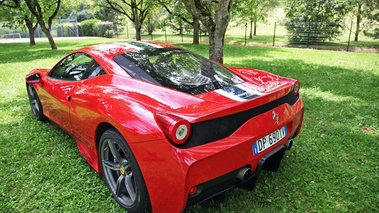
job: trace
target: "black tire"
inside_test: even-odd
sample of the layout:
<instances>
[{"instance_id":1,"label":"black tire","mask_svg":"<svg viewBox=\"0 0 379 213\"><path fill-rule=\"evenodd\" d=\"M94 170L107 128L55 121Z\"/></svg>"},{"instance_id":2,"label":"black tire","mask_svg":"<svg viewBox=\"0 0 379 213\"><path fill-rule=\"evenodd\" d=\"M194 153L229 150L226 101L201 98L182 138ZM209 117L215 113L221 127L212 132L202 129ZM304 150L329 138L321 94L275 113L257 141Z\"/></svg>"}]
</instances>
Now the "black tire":
<instances>
[{"instance_id":1,"label":"black tire","mask_svg":"<svg viewBox=\"0 0 379 213\"><path fill-rule=\"evenodd\" d=\"M44 121L48 119L44 116L43 111L42 105L38 96L32 84L26 84L27 90L28 95L31 108L33 114L36 118L36 119L40 121Z\"/></svg>"},{"instance_id":2,"label":"black tire","mask_svg":"<svg viewBox=\"0 0 379 213\"><path fill-rule=\"evenodd\" d=\"M137 162L131 150L126 142L119 132L114 129L106 130L101 137L99 144L99 161L101 166L102 174L105 183L116 201L129 212L142 212L150 207L150 201L145 183Z\"/></svg>"}]
</instances>

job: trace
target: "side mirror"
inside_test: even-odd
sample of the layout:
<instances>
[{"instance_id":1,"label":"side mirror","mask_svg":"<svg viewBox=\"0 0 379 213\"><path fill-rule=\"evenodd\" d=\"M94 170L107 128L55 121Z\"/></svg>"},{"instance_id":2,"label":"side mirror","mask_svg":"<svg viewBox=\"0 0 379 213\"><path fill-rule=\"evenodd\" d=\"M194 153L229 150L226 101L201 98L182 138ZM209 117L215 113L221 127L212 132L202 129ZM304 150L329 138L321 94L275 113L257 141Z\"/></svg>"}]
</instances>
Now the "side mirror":
<instances>
[{"instance_id":1,"label":"side mirror","mask_svg":"<svg viewBox=\"0 0 379 213\"><path fill-rule=\"evenodd\" d=\"M34 74L26 78L26 82L29 84L33 84L40 83L42 82L40 74Z\"/></svg>"}]
</instances>

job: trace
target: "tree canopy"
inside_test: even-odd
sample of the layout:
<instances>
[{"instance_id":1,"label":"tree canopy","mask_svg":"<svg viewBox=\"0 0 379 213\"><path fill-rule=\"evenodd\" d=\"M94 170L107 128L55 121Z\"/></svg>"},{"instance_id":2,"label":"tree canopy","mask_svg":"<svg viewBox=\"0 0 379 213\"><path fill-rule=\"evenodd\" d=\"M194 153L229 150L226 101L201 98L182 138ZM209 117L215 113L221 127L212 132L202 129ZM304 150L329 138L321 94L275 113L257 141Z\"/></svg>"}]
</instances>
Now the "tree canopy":
<instances>
[{"instance_id":1,"label":"tree canopy","mask_svg":"<svg viewBox=\"0 0 379 213\"><path fill-rule=\"evenodd\" d=\"M52 23L53 25L53 20L56 16L57 15L61 5L61 0L26 0L25 2L30 11L36 18L42 30L48 38L50 45L52 49L57 49L55 42L51 33Z\"/></svg>"},{"instance_id":2,"label":"tree canopy","mask_svg":"<svg viewBox=\"0 0 379 213\"><path fill-rule=\"evenodd\" d=\"M312 41L317 42L335 38L340 35L344 22L344 18L347 12L347 7L346 0L288 0L285 7L287 21L286 26L289 32L291 41L297 41L301 42L304 37L312 36Z\"/></svg>"},{"instance_id":3,"label":"tree canopy","mask_svg":"<svg viewBox=\"0 0 379 213\"><path fill-rule=\"evenodd\" d=\"M363 31L363 33L367 36L377 39L379 38L379 0L350 0L348 1L349 5L349 9L351 12L356 18L356 24L355 41L358 41L359 33ZM361 26L362 22L365 25Z\"/></svg>"},{"instance_id":4,"label":"tree canopy","mask_svg":"<svg viewBox=\"0 0 379 213\"><path fill-rule=\"evenodd\" d=\"M190 13L187 11L182 1L164 0L159 0L160 4L165 10L168 14L168 16L167 20L164 25L169 27L177 31L182 35L184 30L192 30L193 28L193 44L199 44L199 38L200 26L199 19L195 17Z\"/></svg>"},{"instance_id":5,"label":"tree canopy","mask_svg":"<svg viewBox=\"0 0 379 213\"><path fill-rule=\"evenodd\" d=\"M17 28L25 25L28 30L29 34L29 42L30 46L34 46L36 44L35 42L35 38L34 33L38 25L38 23L34 15L30 12L28 8L24 2L20 0L1 0L0 3L0 18L1 16L3 21L7 21L5 25L8 27L13 28Z\"/></svg>"},{"instance_id":6,"label":"tree canopy","mask_svg":"<svg viewBox=\"0 0 379 213\"><path fill-rule=\"evenodd\" d=\"M103 1L98 1L98 4L102 7L108 8L113 10L120 14L124 15L134 24L136 33L136 40L141 40L141 30L143 23L149 14L150 10L152 9L155 4L155 0L129 0L131 1L124 0L120 1L114 0L101 0Z\"/></svg>"}]
</instances>

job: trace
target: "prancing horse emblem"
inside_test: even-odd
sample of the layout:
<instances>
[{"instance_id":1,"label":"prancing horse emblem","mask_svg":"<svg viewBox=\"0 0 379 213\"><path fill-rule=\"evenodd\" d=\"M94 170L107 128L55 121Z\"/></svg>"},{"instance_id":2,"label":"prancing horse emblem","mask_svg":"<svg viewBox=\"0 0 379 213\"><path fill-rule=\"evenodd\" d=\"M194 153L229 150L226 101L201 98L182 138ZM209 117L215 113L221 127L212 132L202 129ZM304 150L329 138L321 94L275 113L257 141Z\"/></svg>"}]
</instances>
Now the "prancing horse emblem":
<instances>
[{"instance_id":1,"label":"prancing horse emblem","mask_svg":"<svg viewBox=\"0 0 379 213\"><path fill-rule=\"evenodd\" d=\"M275 121L278 125L279 121L279 117L278 114L274 111L272 112L273 116L274 117L272 117L274 121L275 119Z\"/></svg>"}]
</instances>

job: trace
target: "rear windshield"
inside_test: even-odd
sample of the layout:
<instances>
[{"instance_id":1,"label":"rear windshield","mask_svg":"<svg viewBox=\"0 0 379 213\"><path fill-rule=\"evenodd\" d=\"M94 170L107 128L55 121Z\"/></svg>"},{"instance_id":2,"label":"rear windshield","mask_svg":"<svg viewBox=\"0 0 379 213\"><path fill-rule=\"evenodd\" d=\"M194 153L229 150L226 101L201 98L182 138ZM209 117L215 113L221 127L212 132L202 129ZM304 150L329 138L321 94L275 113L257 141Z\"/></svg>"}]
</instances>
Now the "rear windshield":
<instances>
[{"instance_id":1,"label":"rear windshield","mask_svg":"<svg viewBox=\"0 0 379 213\"><path fill-rule=\"evenodd\" d=\"M234 85L243 82L243 80L225 68L203 57L182 49L171 49L157 48L155 49L149 49L136 52L129 52L115 57L114 60L126 71L134 78L160 85L176 90L191 94L199 94Z\"/></svg>"}]
</instances>

